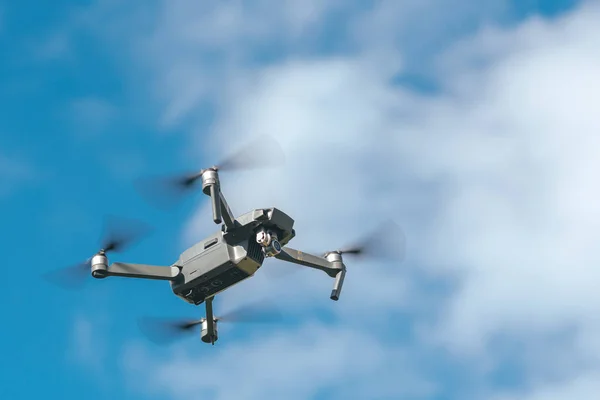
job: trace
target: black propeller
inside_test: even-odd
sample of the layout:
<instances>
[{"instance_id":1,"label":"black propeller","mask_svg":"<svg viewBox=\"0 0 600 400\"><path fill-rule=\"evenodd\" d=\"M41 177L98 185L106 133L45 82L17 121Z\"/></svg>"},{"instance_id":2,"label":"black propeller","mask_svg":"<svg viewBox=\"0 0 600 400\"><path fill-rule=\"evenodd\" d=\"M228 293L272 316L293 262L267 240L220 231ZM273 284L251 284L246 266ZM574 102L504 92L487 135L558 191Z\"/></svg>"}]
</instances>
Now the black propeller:
<instances>
[{"instance_id":1,"label":"black propeller","mask_svg":"<svg viewBox=\"0 0 600 400\"><path fill-rule=\"evenodd\" d=\"M400 262L404 260L406 253L406 238L404 232L398 224L391 220L387 220L376 227L373 231L369 232L353 244L335 251L343 255L352 255L358 257Z\"/></svg>"},{"instance_id":2,"label":"black propeller","mask_svg":"<svg viewBox=\"0 0 600 400\"><path fill-rule=\"evenodd\" d=\"M155 343L160 344L164 344L170 342L179 338L183 335L190 333L204 321L204 319L174 320L165 318L144 317L139 319L138 325L142 333L149 339ZM219 323L254 323L258 324L267 323L271 323L279 321L283 318L283 314L270 301L260 301L243 305L220 315L214 318Z\"/></svg>"},{"instance_id":3,"label":"black propeller","mask_svg":"<svg viewBox=\"0 0 600 400\"><path fill-rule=\"evenodd\" d=\"M280 145L273 137L265 135L256 138L223 159L211 168L220 172L227 172L276 167L283 165L285 158L284 153ZM172 206L179 202L188 193L196 189L201 182L202 170L174 176L141 178L137 181L135 185L139 193L146 199L154 205L162 208Z\"/></svg>"},{"instance_id":4,"label":"black propeller","mask_svg":"<svg viewBox=\"0 0 600 400\"><path fill-rule=\"evenodd\" d=\"M100 250L106 254L111 253L119 253L134 245L151 232L151 228L142 222L132 219L113 216L107 216L104 221L104 231L102 237ZM85 260L71 266L49 272L43 275L44 279L53 284L66 288L73 288L81 286L90 272L92 255Z\"/></svg>"}]
</instances>

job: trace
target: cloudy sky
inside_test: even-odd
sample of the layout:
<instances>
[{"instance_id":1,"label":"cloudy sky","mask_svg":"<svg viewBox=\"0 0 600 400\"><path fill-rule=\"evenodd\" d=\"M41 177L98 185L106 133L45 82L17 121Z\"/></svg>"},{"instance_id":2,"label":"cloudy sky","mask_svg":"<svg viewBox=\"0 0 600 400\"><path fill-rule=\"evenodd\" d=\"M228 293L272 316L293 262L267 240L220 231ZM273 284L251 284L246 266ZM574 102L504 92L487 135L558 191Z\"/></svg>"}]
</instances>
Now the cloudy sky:
<instances>
[{"instance_id":1,"label":"cloudy sky","mask_svg":"<svg viewBox=\"0 0 600 400\"><path fill-rule=\"evenodd\" d=\"M599 138L600 70L600 2L567 0L494 0L316 1L312 0L196 1L191 0L54 2L0 2L0 169L4 259L2 353L1 398L69 397L147 399L377 399L536 400L595 399L600 391L600 275L596 233L600 229ZM329 301L332 280L319 271L295 268L271 259L253 278L216 298L217 313L255 300L275 299L286 318L277 324L222 324L218 344L208 347L194 334L167 346L157 346L141 334L136 321L143 316L197 318L205 312L174 297L167 283L124 279L88 280L82 289L70 292L47 284L40 275L93 255L106 213L142 219L156 228L153 234L118 260L170 266L187 246L215 231L208 202L197 193L169 212L154 208L140 197L132 183L140 177L210 166L248 141L265 134L275 138L287 156L283 169L222 175L222 187L236 215L258 207L278 207L295 218L294 248L319 252L349 244L391 217L402 226L407 242L405 262L347 259L348 274L340 302ZM273 143L264 142L266 158Z\"/></svg>"}]
</instances>

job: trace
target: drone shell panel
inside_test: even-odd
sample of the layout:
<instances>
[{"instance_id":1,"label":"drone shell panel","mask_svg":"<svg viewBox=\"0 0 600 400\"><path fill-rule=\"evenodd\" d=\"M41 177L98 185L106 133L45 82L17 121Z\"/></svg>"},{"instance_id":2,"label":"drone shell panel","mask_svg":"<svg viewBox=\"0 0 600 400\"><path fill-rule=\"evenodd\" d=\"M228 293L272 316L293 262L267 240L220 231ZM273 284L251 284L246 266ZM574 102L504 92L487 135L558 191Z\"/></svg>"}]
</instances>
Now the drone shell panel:
<instances>
[{"instance_id":1,"label":"drone shell panel","mask_svg":"<svg viewBox=\"0 0 600 400\"><path fill-rule=\"evenodd\" d=\"M206 298L214 295L253 275L263 262L264 256L260 247L252 237L235 244L230 244L225 240L222 232L218 232L182 253L177 264L181 267L181 279L171 284L174 293L186 301L197 305L202 303Z\"/></svg>"}]
</instances>

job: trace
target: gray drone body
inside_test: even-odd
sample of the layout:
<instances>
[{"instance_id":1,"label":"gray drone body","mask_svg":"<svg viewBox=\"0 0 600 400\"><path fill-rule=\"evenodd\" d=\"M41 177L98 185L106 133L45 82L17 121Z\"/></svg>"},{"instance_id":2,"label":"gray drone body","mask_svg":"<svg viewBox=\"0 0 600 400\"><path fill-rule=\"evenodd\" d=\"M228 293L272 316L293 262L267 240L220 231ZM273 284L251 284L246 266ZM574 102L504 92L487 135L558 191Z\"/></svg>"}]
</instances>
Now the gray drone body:
<instances>
[{"instance_id":1,"label":"gray drone body","mask_svg":"<svg viewBox=\"0 0 600 400\"><path fill-rule=\"evenodd\" d=\"M179 260L169 267L117 262L110 264L106 255L102 250L92 258L91 265L92 276L96 278L105 278L109 276L117 276L164 280L170 281L174 293L189 303L199 305L206 299L251 276L259 269L266 257L275 257L281 260L322 270L335 279L331 299L338 300L346 270L340 252L332 252L320 257L299 251L285 246L295 235L293 219L276 208L255 209L235 219L221 192L217 173L215 169L206 169L198 175L203 181L203 192L211 197L213 209L213 221L221 226L221 230L184 251L180 256Z\"/></svg>"},{"instance_id":2,"label":"gray drone body","mask_svg":"<svg viewBox=\"0 0 600 400\"><path fill-rule=\"evenodd\" d=\"M171 283L173 292L182 299L192 304L200 305L207 297L211 297L236 284L252 276L262 265L265 258L268 254L276 255L294 236L293 219L274 207L269 209L257 209L236 218L236 226L232 231L222 230L194 245L182 253L175 265L182 269L179 278ZM262 231L271 236L270 249L262 246L257 241L257 237Z\"/></svg>"},{"instance_id":3,"label":"gray drone body","mask_svg":"<svg viewBox=\"0 0 600 400\"><path fill-rule=\"evenodd\" d=\"M302 252L286 246L295 235L293 219L277 208L256 209L238 217L234 217L220 189L218 174L215 167L200 172L196 177L202 179L204 193L211 197L213 216L213 221L221 226L220 230L184 251L176 262L170 266L161 266L116 262L110 264L103 249L92 258L91 265L92 276L98 279L114 276L140 278L170 281L173 293L185 301L195 305L206 303L206 317L198 321L201 326L201 337L204 342L213 343L217 340L217 318L213 317L212 301L217 294L254 275L267 257L274 257L281 260L320 270L335 279L330 298L337 301L340 295L346 271L341 252L330 252L321 257Z\"/></svg>"},{"instance_id":4,"label":"gray drone body","mask_svg":"<svg viewBox=\"0 0 600 400\"><path fill-rule=\"evenodd\" d=\"M330 298L335 301L339 299L347 269L342 258L344 254L365 255L368 249L390 235L391 231L399 228L394 224L390 227L377 230L373 240L363 238L357 246L329 252L320 257L288 247L289 242L295 237L294 220L278 208L255 209L237 217L232 213L221 190L218 171L244 168L252 164L257 165L283 158L275 153L274 141L262 138L255 146L250 146L216 167L205 169L199 172L175 179L175 186L189 188L201 181L202 192L211 198L213 222L221 227L218 231L182 252L177 260L168 266L116 262L110 263L106 254L123 250L125 243L131 243L131 236L121 234L106 240L101 250L91 258L76 265L70 271L87 273L91 265L91 273L94 278L99 279L115 276L169 281L174 294L188 303L196 305L205 304L206 318L176 324L177 329L186 331L200 325L202 342L214 344L217 339L217 321L231 320L232 313L218 317L213 316L213 301L216 295L253 276L262 266L266 258L274 257L280 260L323 271L334 280ZM403 255L403 242L390 246L396 254ZM268 157L264 157L257 149L262 149L267 141L270 145ZM53 272L50 277L60 275ZM249 312L246 304L244 313Z\"/></svg>"}]
</instances>

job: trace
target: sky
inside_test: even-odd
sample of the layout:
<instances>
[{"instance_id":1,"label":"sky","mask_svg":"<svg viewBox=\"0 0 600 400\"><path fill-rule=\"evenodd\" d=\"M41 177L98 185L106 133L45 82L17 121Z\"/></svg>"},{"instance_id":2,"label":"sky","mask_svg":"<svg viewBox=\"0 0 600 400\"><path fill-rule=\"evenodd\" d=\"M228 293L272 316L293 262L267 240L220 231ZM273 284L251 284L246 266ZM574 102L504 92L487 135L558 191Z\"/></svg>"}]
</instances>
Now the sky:
<instances>
[{"instance_id":1,"label":"sky","mask_svg":"<svg viewBox=\"0 0 600 400\"><path fill-rule=\"evenodd\" d=\"M1 398L17 399L84 397L88 399L350 399L521 400L593 399L600 391L600 306L597 237L600 221L598 170L600 78L600 1L528 0L284 1L60 1L45 3L0 1L0 193L5 280L0 281L3 312ZM272 205L293 216L297 235L289 246L316 253L347 245L391 217L402 226L407 242L405 262L346 259L348 272L340 301L329 300L332 281L319 271L295 269L272 259L252 278L216 297L216 314L259 299L274 299L286 317L277 324L222 324L215 347L200 342L198 333L167 346L156 346L141 333L136 322L143 316L199 318L205 311L175 298L166 282L116 278L88 281L79 291L50 286L41 275L87 258L96 252L106 214L138 218L154 227L152 236L111 260L170 266L187 247L214 232L209 203L197 192L172 210L155 209L134 190L136 178L206 168L254 138L267 134L275 138L286 154L286 165L276 170L222 174L222 188L235 214Z\"/></svg>"}]
</instances>

